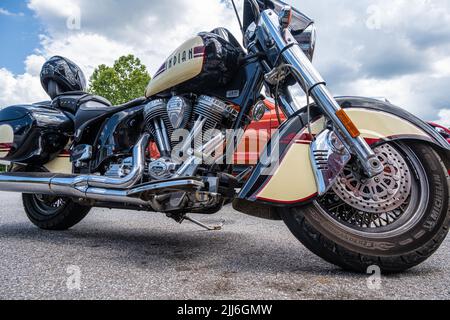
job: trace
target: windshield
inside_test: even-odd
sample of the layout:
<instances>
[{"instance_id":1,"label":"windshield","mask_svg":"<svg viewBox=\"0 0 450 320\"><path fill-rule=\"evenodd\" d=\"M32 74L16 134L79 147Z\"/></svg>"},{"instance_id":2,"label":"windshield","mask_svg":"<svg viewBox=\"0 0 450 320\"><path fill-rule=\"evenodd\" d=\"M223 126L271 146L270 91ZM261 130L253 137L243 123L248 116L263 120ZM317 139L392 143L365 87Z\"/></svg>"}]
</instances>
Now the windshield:
<instances>
[{"instance_id":1,"label":"windshield","mask_svg":"<svg viewBox=\"0 0 450 320\"><path fill-rule=\"evenodd\" d=\"M313 20L308 17L304 14L299 11L295 8L291 8L293 9L293 15L291 25L290 25L293 32L293 34L302 32L310 26L313 22ZM274 4L274 11L279 13L284 6L289 5L282 1L274 0L270 1Z\"/></svg>"},{"instance_id":2,"label":"windshield","mask_svg":"<svg viewBox=\"0 0 450 320\"><path fill-rule=\"evenodd\" d=\"M293 18L291 24L292 33L295 35L301 33L306 29L312 24L313 24L313 20L295 8L291 8L293 9ZM284 2L277 0L256 0L260 7L261 11L268 9L272 9L278 13L284 6L289 5ZM244 0L244 30L246 30L251 23L255 22L256 18L253 13L252 6L249 0Z\"/></svg>"}]
</instances>

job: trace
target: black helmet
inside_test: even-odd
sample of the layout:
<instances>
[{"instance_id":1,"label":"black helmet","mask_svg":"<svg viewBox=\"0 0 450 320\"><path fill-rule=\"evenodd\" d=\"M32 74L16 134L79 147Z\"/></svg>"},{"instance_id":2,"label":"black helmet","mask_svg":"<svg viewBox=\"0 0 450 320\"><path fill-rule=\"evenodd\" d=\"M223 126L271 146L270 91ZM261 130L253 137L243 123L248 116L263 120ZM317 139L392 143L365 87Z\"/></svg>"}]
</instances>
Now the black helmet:
<instances>
[{"instance_id":1,"label":"black helmet","mask_svg":"<svg viewBox=\"0 0 450 320\"><path fill-rule=\"evenodd\" d=\"M60 56L54 56L44 63L42 68L40 77L43 88L52 99L61 94L66 92L79 91L86 91L86 82L84 74L77 65L68 59Z\"/></svg>"}]
</instances>

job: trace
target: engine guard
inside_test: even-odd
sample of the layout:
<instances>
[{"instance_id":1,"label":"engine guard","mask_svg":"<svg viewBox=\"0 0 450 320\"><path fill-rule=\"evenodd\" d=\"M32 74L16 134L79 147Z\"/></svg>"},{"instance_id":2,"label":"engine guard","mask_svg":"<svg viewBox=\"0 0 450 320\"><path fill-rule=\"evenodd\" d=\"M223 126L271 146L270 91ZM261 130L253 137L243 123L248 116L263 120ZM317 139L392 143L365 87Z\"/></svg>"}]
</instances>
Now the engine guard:
<instances>
[{"instance_id":1,"label":"engine guard","mask_svg":"<svg viewBox=\"0 0 450 320\"><path fill-rule=\"evenodd\" d=\"M327 186L321 185L320 174L317 174L317 166L314 162L314 147L311 149L312 138L306 125L306 110L302 110L295 116L286 121L269 143L251 177L239 194L238 199L273 206L301 206L309 203L322 194L332 185L333 180L328 180L331 184ZM379 101L374 99L345 97L336 99L346 111L368 143L373 146L390 141L413 140L423 141L431 144L444 160L446 165L450 170L450 145L436 131L423 121L403 110L388 103ZM318 109L313 107L311 130L313 136L323 135L326 129L324 117L319 113Z\"/></svg>"}]
</instances>

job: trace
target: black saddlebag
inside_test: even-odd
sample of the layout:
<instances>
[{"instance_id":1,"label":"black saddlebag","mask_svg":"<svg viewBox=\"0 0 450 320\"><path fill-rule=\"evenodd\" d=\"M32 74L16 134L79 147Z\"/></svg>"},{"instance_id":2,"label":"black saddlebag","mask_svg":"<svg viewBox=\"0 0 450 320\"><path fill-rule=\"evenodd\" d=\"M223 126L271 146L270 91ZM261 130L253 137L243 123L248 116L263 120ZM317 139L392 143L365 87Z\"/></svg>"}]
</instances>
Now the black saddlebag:
<instances>
[{"instance_id":1,"label":"black saddlebag","mask_svg":"<svg viewBox=\"0 0 450 320\"><path fill-rule=\"evenodd\" d=\"M51 107L51 102L29 105L21 105L9 107L0 111L0 160L10 162L40 166L45 164L57 157L65 148L69 141L69 137L73 135L74 127L73 121L65 112Z\"/></svg>"}]
</instances>

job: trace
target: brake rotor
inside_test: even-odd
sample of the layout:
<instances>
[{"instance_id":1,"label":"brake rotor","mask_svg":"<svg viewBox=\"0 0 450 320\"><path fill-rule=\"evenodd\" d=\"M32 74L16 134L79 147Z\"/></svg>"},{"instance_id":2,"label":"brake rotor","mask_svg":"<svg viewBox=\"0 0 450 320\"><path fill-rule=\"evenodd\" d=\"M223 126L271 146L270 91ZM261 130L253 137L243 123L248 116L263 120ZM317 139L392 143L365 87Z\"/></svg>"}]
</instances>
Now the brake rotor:
<instances>
[{"instance_id":1,"label":"brake rotor","mask_svg":"<svg viewBox=\"0 0 450 320\"><path fill-rule=\"evenodd\" d=\"M378 214L389 212L397 209L403 205L408 199L411 193L412 183L412 176L409 168L403 156L394 148L388 144L384 144L374 150L385 169L383 173L376 177L368 179L359 175L358 170L350 165L346 166L333 188L334 193L344 202L355 209L364 212Z\"/></svg>"}]
</instances>

